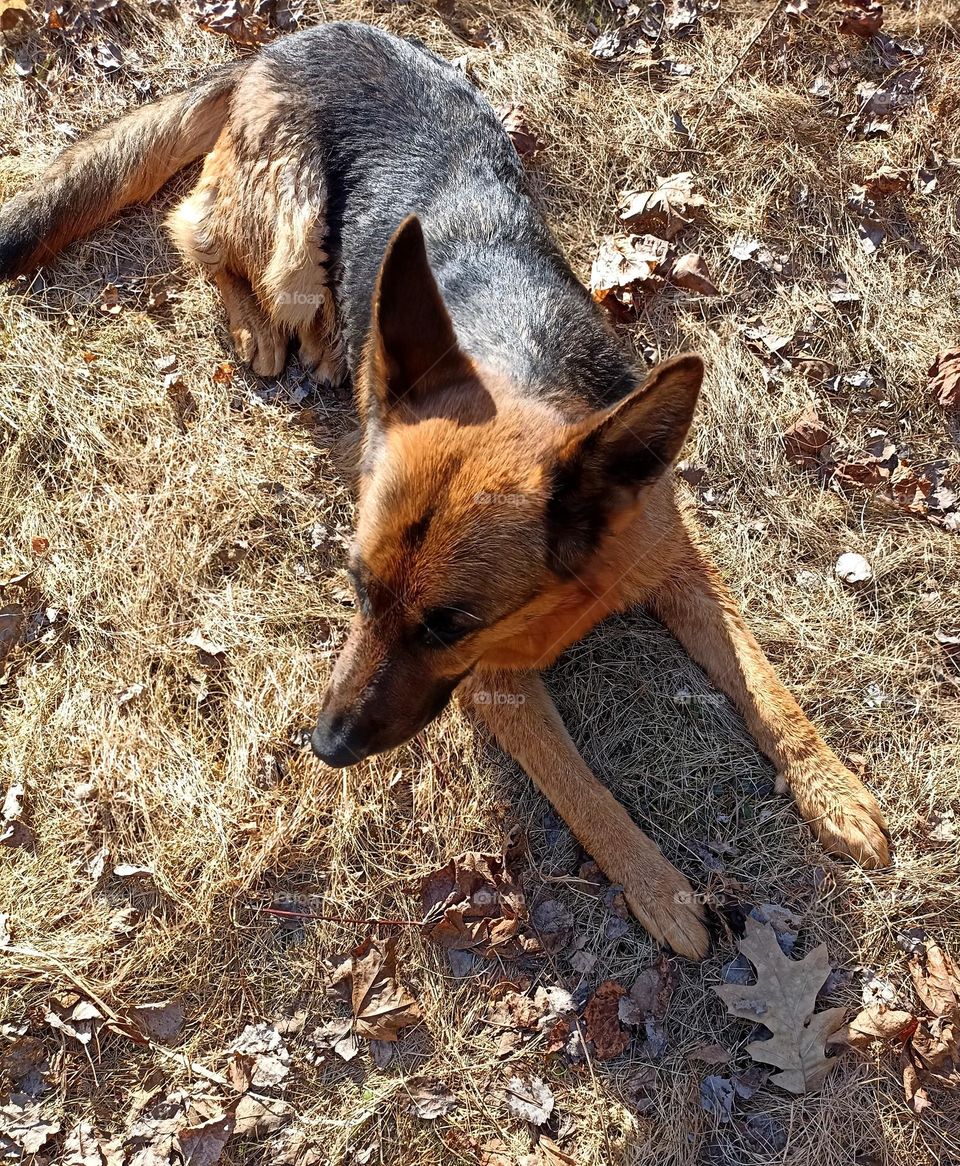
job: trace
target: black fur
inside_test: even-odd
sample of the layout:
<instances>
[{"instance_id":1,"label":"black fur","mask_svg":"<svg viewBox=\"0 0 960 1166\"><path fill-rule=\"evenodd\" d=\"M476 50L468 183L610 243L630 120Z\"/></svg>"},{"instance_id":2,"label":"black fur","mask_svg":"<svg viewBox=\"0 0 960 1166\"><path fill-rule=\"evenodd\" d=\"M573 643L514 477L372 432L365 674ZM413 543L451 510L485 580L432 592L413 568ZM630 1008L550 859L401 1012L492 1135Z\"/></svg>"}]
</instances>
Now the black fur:
<instances>
[{"instance_id":1,"label":"black fur","mask_svg":"<svg viewBox=\"0 0 960 1166\"><path fill-rule=\"evenodd\" d=\"M322 149L330 187L328 246L341 269L341 303L353 362L357 359L369 328L371 299L379 266L391 234L408 214L416 212L423 226L430 262L460 342L468 355L509 375L522 389L547 395L574 414L619 399L637 383L637 375L587 293L574 276L543 221L524 192L520 161L494 110L458 70L425 49L360 23L333 23L287 37L264 50L263 59L273 65L278 83L298 93L295 115L305 151Z\"/></svg>"}]
</instances>

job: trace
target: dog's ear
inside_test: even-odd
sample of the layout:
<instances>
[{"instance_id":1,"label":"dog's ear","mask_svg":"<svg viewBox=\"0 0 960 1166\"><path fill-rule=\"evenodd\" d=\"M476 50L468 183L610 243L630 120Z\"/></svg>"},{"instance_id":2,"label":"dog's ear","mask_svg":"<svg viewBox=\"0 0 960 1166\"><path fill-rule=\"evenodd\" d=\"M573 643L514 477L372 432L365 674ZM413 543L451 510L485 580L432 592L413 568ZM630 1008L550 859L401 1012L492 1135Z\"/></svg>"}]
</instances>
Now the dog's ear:
<instances>
[{"instance_id":1,"label":"dog's ear","mask_svg":"<svg viewBox=\"0 0 960 1166\"><path fill-rule=\"evenodd\" d=\"M547 511L549 544L553 568L568 574L589 555L616 513L637 503L642 491L664 473L680 452L690 426L704 371L702 359L689 353L666 361L653 368L645 382L617 405L587 418L568 435L554 464Z\"/></svg>"},{"instance_id":2,"label":"dog's ear","mask_svg":"<svg viewBox=\"0 0 960 1166\"><path fill-rule=\"evenodd\" d=\"M431 392L465 381L473 374L472 363L459 347L453 326L429 264L422 228L417 215L410 215L400 224L388 244L377 280L372 307L370 389L383 418L398 410L416 414L417 408Z\"/></svg>"}]
</instances>

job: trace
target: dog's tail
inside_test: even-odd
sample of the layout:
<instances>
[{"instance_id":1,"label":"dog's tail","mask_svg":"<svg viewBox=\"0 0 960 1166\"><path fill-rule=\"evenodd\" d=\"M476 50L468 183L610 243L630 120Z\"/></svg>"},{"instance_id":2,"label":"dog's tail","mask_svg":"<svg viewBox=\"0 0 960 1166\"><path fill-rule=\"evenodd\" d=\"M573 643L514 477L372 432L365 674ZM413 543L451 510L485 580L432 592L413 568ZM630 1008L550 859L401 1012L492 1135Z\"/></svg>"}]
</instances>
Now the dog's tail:
<instances>
[{"instance_id":1,"label":"dog's tail","mask_svg":"<svg viewBox=\"0 0 960 1166\"><path fill-rule=\"evenodd\" d=\"M18 194L0 210L0 279L10 279L50 260L69 243L110 221L121 208L147 200L177 171L211 150L227 118L231 95L246 62L225 65L188 90L170 95L133 111L87 136L60 156L33 187Z\"/></svg>"}]
</instances>

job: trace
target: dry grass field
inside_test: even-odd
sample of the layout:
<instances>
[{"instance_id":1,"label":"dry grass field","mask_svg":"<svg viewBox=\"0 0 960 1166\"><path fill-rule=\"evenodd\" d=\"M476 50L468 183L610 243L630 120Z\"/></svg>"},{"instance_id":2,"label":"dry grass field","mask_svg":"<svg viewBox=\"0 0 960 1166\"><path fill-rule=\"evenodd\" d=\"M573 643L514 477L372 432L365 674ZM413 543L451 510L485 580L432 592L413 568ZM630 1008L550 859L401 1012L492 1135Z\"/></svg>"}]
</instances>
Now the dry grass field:
<instances>
[{"instance_id":1,"label":"dry grass field","mask_svg":"<svg viewBox=\"0 0 960 1166\"><path fill-rule=\"evenodd\" d=\"M0 292L0 607L8 611L0 679L0 793L24 786L20 824L0 852L1 1106L21 1073L4 1051L30 1037L46 1083L40 1110L59 1126L33 1158L1 1139L5 1160L146 1166L179 1160L170 1145L128 1139L165 1098L185 1089L201 1122L227 1095L228 1051L248 1025L282 1023L290 1059L275 1118L251 1122L218 1153L199 1140L190 1163L643 1164L831 1163L864 1166L960 1162L959 1094L936 1089L922 1118L906 1107L895 1048L845 1054L820 1091L797 1097L768 1084L735 1101L731 1121L700 1104L703 1078L747 1069L750 1024L729 1017L714 990L737 951L725 929L703 965L674 960L677 982L659 1043L634 1035L621 1057L548 1055L539 1037L498 1055L498 1032L484 1021L496 983L567 987L581 1003L606 978L630 986L658 951L639 926L623 927L601 889L580 874L584 857L524 776L453 708L405 748L346 771L328 771L302 745L351 614L343 548L352 522L348 441L355 419L348 393L318 392L294 360L277 383L236 367L213 289L179 262L160 225L188 175L148 206L73 247L51 267ZM705 1L691 35L664 32L655 52L676 65L648 65L639 51L602 63L589 52L614 10L533 4L309 3L300 23L362 17L459 58L494 103L521 102L543 145L527 162L531 190L584 280L624 191L688 170L705 201L683 233L680 250L701 253L721 294L704 298L667 285L646 297L622 334L649 361L689 348L703 352L710 371L685 460L709 543L767 653L836 751L862 770L889 818L896 862L869 874L822 855L736 716L662 628L639 613L604 624L563 659L548 679L584 756L695 885L712 890L730 920L762 903L785 909L798 955L824 942L836 973L823 1003L856 1009L877 990L909 1010L915 1000L902 935L916 926L960 954L960 691L943 636L960 635L960 536L864 487L841 489L786 460L782 433L813 405L841 451L861 452L879 440L960 491L959 416L938 404L926 374L936 352L960 346L960 28L953 3L886 3L884 32L922 54L839 33L842 5L826 0L794 19L773 3ZM199 28L189 10L122 3L68 43L35 29L4 48L0 94L0 197L10 197L74 137L154 94L181 87L239 51L229 38ZM545 956L451 962L418 926L375 922L420 919L422 878L464 851L497 852L515 827L527 840L521 871L528 907L556 900L573 915L570 938ZM344 1010L327 992L327 963L370 935L398 937L399 973L423 1012L391 1051L363 1040L353 1060L311 1049L311 1033ZM858 84L921 67L919 89L885 136L858 131ZM865 251L852 189L883 165L908 172L913 188L877 199L878 250ZM172 1040L137 1041L107 1023L139 1005L180 1000L185 1024ZM543 1140L504 1103L507 1076L538 1074L556 1098ZM435 1119L411 1113L411 1083L426 1076L453 1092L457 1105ZM868 558L874 579L855 589L834 577L836 558L849 550ZM713 1042L730 1051L728 1065L707 1065L689 1054ZM777 357L744 328L794 339ZM99 1016L54 1024L77 1002L94 1003ZM752 258L735 258L737 237L760 242ZM299 920L270 913L278 904L323 917ZM94 1151L91 1130L127 1150ZM841 275L852 298L829 297Z\"/></svg>"}]
</instances>

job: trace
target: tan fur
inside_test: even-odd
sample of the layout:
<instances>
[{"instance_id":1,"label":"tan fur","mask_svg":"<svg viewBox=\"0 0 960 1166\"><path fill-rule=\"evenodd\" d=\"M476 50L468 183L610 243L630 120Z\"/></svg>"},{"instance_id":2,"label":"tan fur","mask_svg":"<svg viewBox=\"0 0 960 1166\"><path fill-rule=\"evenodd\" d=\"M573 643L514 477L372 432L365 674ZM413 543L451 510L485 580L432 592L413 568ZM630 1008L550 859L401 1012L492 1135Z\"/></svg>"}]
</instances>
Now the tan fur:
<instances>
[{"instance_id":1,"label":"tan fur","mask_svg":"<svg viewBox=\"0 0 960 1166\"><path fill-rule=\"evenodd\" d=\"M65 152L49 167L37 185L13 198L0 212L0 235L6 232L6 224L28 223L43 236L32 250L24 253L6 275L25 272L53 258L65 246L112 219L120 209L150 199L171 176L211 149L225 122L232 88L243 66L232 66L221 70L186 92L175 93L132 112L93 133Z\"/></svg>"},{"instance_id":2,"label":"tan fur","mask_svg":"<svg viewBox=\"0 0 960 1166\"><path fill-rule=\"evenodd\" d=\"M248 311L237 317L235 293L224 295L232 335L243 334L238 350L260 376L278 376L287 356L277 346L277 336L299 338L303 358L323 380L342 380L345 356L339 332L335 300L327 276L328 254L324 251L326 186L324 173L293 147L286 129L289 97L274 83L264 62L253 62L238 83L229 119L205 162L197 187L168 218L168 228L179 250L215 278L224 274L246 282L260 309L259 317ZM225 281L216 278L222 292Z\"/></svg>"},{"instance_id":3,"label":"tan fur","mask_svg":"<svg viewBox=\"0 0 960 1166\"><path fill-rule=\"evenodd\" d=\"M605 616L640 603L661 619L740 711L757 742L777 768L781 788L792 792L798 807L826 849L875 867L890 860L882 812L861 782L845 768L776 677L700 542L670 472L618 506L594 554L567 578L542 568L544 468L561 456L578 430L547 405L527 400L481 368L474 386L432 395L433 415L385 424L371 469L361 483L356 550L397 601L387 621L358 619L351 635L350 658L339 662L330 689L346 704L357 699L377 667L405 650L384 631L384 623L416 620L417 613L474 592L479 578L490 606L508 611L463 645L409 662L408 686L470 670L457 695L466 709L482 721L548 797L610 878L623 885L631 909L653 935L688 957L703 957L709 944L702 908L688 883L586 767L537 674ZM421 546L405 546L404 534L431 498L443 500ZM668 362L652 373L647 386L685 376L689 362ZM495 523L482 511L490 505L500 508ZM364 370L367 378L382 375L373 363ZM360 657L367 662L361 671L352 665Z\"/></svg>"}]
</instances>

